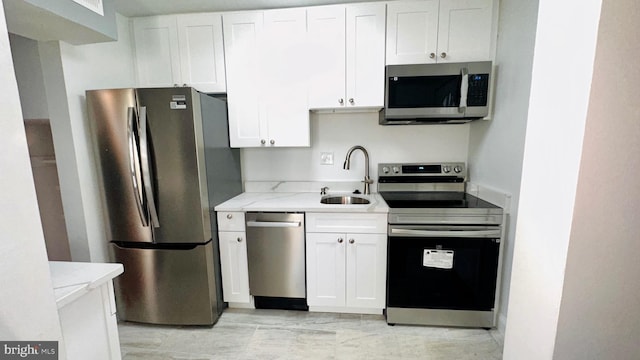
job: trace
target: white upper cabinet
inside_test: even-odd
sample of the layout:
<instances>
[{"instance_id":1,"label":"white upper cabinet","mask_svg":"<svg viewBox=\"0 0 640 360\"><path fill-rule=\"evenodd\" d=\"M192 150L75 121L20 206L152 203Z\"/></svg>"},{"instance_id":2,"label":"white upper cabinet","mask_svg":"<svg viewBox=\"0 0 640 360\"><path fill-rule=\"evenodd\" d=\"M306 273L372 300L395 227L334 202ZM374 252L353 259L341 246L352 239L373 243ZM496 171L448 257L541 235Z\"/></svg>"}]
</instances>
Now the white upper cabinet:
<instances>
[{"instance_id":1,"label":"white upper cabinet","mask_svg":"<svg viewBox=\"0 0 640 360\"><path fill-rule=\"evenodd\" d=\"M384 93L385 13L385 6L380 4L356 5L347 7L346 78L346 92L347 106L370 107L382 107L384 103Z\"/></svg>"},{"instance_id":2,"label":"white upper cabinet","mask_svg":"<svg viewBox=\"0 0 640 360\"><path fill-rule=\"evenodd\" d=\"M384 100L385 3L378 4L314 7L307 10L309 44L309 72L310 76L309 93L309 108L314 109L342 109L370 107L383 107Z\"/></svg>"},{"instance_id":3,"label":"white upper cabinet","mask_svg":"<svg viewBox=\"0 0 640 360\"><path fill-rule=\"evenodd\" d=\"M224 58L221 15L204 13L205 14L190 14L177 16L178 39L181 69L182 82L194 87L200 91L207 92L226 92L226 82Z\"/></svg>"},{"instance_id":4,"label":"white upper cabinet","mask_svg":"<svg viewBox=\"0 0 640 360\"><path fill-rule=\"evenodd\" d=\"M265 122L267 127L266 136L269 146L310 146L310 139L308 97L308 75L306 69L307 59L306 28L306 11L302 8L274 10L264 11L264 34L262 63L263 67L261 73L264 91L261 100Z\"/></svg>"},{"instance_id":5,"label":"white upper cabinet","mask_svg":"<svg viewBox=\"0 0 640 360\"><path fill-rule=\"evenodd\" d=\"M494 7L494 0L428 0L424 1L397 1L388 3L386 64L404 64L446 62L456 62L489 60L493 58L495 44Z\"/></svg>"},{"instance_id":6,"label":"white upper cabinet","mask_svg":"<svg viewBox=\"0 0 640 360\"><path fill-rule=\"evenodd\" d=\"M440 61L456 62L492 59L492 43L494 38L493 33L493 0L441 0L440 5L439 17L438 50L437 56Z\"/></svg>"},{"instance_id":7,"label":"white upper cabinet","mask_svg":"<svg viewBox=\"0 0 640 360\"><path fill-rule=\"evenodd\" d=\"M414 64L435 62L435 54L437 50L438 28L438 18L439 0L427 0L429 1L390 2L387 7L387 31L386 64Z\"/></svg>"},{"instance_id":8,"label":"white upper cabinet","mask_svg":"<svg viewBox=\"0 0 640 360\"><path fill-rule=\"evenodd\" d=\"M345 60L346 56L346 29L345 22L346 10L344 6L327 6L307 9L308 35L310 47L309 68L309 108L332 108L344 106L346 70Z\"/></svg>"},{"instance_id":9,"label":"white upper cabinet","mask_svg":"<svg viewBox=\"0 0 640 360\"><path fill-rule=\"evenodd\" d=\"M180 69L180 59L178 51L178 46L177 25L175 16L153 16L155 17L133 18L133 26L135 43L136 61L136 66L138 77L138 85L145 87L174 86L181 82Z\"/></svg>"},{"instance_id":10,"label":"white upper cabinet","mask_svg":"<svg viewBox=\"0 0 640 360\"><path fill-rule=\"evenodd\" d=\"M306 38L306 13L304 9L285 9L260 12L248 12L229 14L223 16L227 70L227 97L229 113L230 142L232 147L277 147L310 146L310 137L307 92L308 86L306 68L307 51Z\"/></svg>"},{"instance_id":11,"label":"white upper cabinet","mask_svg":"<svg viewBox=\"0 0 640 360\"><path fill-rule=\"evenodd\" d=\"M174 15L134 18L133 23L138 81L138 85L144 87L179 86L194 86L198 91L217 93L226 91L221 16L220 14L204 13L200 14Z\"/></svg>"},{"instance_id":12,"label":"white upper cabinet","mask_svg":"<svg viewBox=\"0 0 640 360\"><path fill-rule=\"evenodd\" d=\"M261 54L260 46L263 26L263 12L250 12L246 13L223 14L224 43L226 60L227 90L230 142L232 147L251 147L260 146L262 139L266 144L266 131L261 118L260 104L261 84L259 77Z\"/></svg>"}]
</instances>

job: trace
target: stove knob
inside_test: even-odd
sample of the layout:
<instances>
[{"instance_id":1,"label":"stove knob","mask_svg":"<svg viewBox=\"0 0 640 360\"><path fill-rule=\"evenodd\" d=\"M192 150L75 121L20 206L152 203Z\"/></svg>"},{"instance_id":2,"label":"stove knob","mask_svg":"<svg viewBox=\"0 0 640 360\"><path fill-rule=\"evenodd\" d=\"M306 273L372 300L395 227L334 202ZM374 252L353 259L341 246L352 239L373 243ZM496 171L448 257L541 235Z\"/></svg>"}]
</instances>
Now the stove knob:
<instances>
[{"instance_id":1,"label":"stove knob","mask_svg":"<svg viewBox=\"0 0 640 360\"><path fill-rule=\"evenodd\" d=\"M385 174L388 174L390 170L389 167L385 166L382 168L382 172Z\"/></svg>"},{"instance_id":2,"label":"stove knob","mask_svg":"<svg viewBox=\"0 0 640 360\"><path fill-rule=\"evenodd\" d=\"M460 166L455 166L453 170L454 170L455 173L460 173L462 171L462 167Z\"/></svg>"},{"instance_id":3,"label":"stove knob","mask_svg":"<svg viewBox=\"0 0 640 360\"><path fill-rule=\"evenodd\" d=\"M451 167L449 166L443 166L442 169L444 173L449 173L451 171Z\"/></svg>"},{"instance_id":4,"label":"stove knob","mask_svg":"<svg viewBox=\"0 0 640 360\"><path fill-rule=\"evenodd\" d=\"M397 174L401 171L400 170L397 166L394 166L393 169L392 169L395 174Z\"/></svg>"}]
</instances>

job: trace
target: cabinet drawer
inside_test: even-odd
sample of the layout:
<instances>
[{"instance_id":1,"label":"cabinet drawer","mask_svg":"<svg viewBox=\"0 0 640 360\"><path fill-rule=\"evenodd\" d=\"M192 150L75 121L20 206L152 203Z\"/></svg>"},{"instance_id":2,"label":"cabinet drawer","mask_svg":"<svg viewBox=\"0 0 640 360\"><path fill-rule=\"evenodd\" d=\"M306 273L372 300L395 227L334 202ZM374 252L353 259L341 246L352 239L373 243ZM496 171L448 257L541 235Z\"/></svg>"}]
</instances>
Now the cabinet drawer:
<instances>
[{"instance_id":1,"label":"cabinet drawer","mask_svg":"<svg viewBox=\"0 0 640 360\"><path fill-rule=\"evenodd\" d=\"M245 231L245 218L243 212L217 212L218 231Z\"/></svg>"},{"instance_id":2,"label":"cabinet drawer","mask_svg":"<svg viewBox=\"0 0 640 360\"><path fill-rule=\"evenodd\" d=\"M353 214L347 213L306 213L306 232L326 232L375 233L386 234L387 218L387 214L377 213L357 213Z\"/></svg>"}]
</instances>

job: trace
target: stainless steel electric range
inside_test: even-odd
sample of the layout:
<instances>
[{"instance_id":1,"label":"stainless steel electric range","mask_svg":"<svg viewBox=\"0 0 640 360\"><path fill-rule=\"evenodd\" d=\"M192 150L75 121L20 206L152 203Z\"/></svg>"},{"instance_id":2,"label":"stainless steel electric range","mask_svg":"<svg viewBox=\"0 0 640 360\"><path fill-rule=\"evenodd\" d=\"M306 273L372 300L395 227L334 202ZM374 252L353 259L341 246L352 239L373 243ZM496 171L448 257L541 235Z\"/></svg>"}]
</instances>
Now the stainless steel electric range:
<instances>
[{"instance_id":1,"label":"stainless steel electric range","mask_svg":"<svg viewBox=\"0 0 640 360\"><path fill-rule=\"evenodd\" d=\"M467 170L464 163L433 163L413 164L379 164L378 190L390 209L388 217L387 297L386 315L388 324L410 324L492 328L496 325L497 306L503 217L503 209L497 206L465 192Z\"/></svg>"}]
</instances>

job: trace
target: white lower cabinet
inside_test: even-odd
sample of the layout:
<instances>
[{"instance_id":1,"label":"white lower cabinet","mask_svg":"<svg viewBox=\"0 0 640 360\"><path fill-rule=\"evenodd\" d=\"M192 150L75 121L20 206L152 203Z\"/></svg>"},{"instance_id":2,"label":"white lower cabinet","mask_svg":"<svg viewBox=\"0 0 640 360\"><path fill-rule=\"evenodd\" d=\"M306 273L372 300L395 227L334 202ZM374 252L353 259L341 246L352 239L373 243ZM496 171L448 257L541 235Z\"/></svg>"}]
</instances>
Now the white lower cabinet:
<instances>
[{"instance_id":1,"label":"white lower cabinet","mask_svg":"<svg viewBox=\"0 0 640 360\"><path fill-rule=\"evenodd\" d=\"M249 303L250 301L248 275L248 269L246 239L244 232L220 232L219 237L221 264L223 291L223 297L225 302Z\"/></svg>"},{"instance_id":2,"label":"white lower cabinet","mask_svg":"<svg viewBox=\"0 0 640 360\"><path fill-rule=\"evenodd\" d=\"M386 282L386 261L387 237L385 233L380 233L385 227L387 217L383 214L323 214L307 213L306 256L307 278L307 301L311 311L333 311L363 313L381 313L385 306ZM340 231L350 229L364 231L360 233Z\"/></svg>"},{"instance_id":3,"label":"white lower cabinet","mask_svg":"<svg viewBox=\"0 0 640 360\"><path fill-rule=\"evenodd\" d=\"M244 213L240 212L218 212L217 215L219 232L218 233L223 293L223 298L225 302L244 304L249 304L251 300L249 290L247 251L246 238L245 234Z\"/></svg>"}]
</instances>

